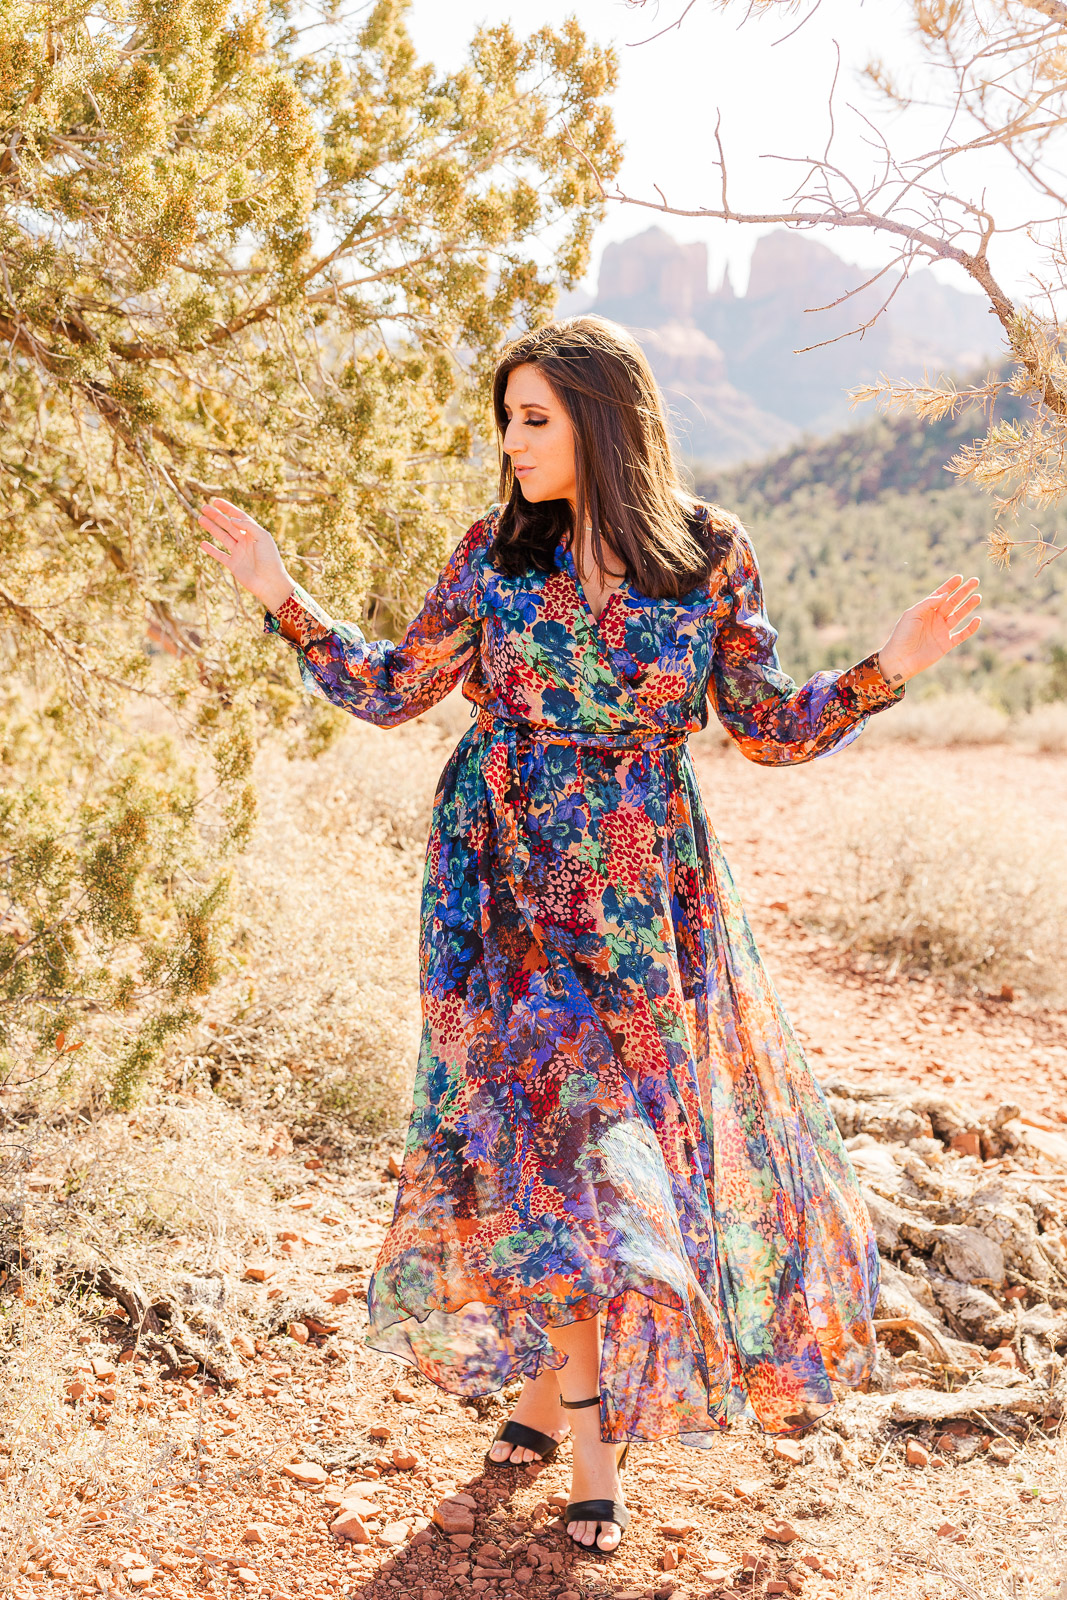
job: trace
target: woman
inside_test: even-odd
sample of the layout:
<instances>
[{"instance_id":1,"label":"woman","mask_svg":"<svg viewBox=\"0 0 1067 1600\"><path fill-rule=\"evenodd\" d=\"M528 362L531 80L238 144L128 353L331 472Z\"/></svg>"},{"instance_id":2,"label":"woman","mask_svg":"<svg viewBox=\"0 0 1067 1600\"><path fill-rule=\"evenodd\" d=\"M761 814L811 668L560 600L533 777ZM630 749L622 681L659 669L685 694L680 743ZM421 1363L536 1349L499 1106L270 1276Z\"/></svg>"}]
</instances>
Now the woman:
<instances>
[{"instance_id":1,"label":"woman","mask_svg":"<svg viewBox=\"0 0 1067 1600\"><path fill-rule=\"evenodd\" d=\"M421 714L460 681L478 716L448 761L435 797L421 910L422 1042L397 1207L368 1291L371 1346L401 1356L450 1393L478 1396L525 1376L521 1397L490 1452L492 1461L546 1459L571 1430L574 1474L565 1525L575 1542L614 1550L628 1519L617 1474L628 1439L672 1435L701 1446L743 1408L770 1432L804 1427L834 1402L832 1385L863 1386L873 1365L878 1254L845 1148L762 965L723 856L706 820L685 738L706 724L709 704L748 758L773 765L804 761L844 746L919 673L976 630L977 580L954 576L904 614L881 650L844 672L823 671L799 688L780 670L749 537L736 520L685 495L672 462L661 398L639 346L617 325L584 316L527 333L507 350L494 380L494 408L503 446L500 503L466 533L400 644L366 641L356 626L335 622L287 573L271 536L227 501L211 500L200 518L209 552L268 609L264 625L294 646L305 686L379 726Z\"/></svg>"}]
</instances>

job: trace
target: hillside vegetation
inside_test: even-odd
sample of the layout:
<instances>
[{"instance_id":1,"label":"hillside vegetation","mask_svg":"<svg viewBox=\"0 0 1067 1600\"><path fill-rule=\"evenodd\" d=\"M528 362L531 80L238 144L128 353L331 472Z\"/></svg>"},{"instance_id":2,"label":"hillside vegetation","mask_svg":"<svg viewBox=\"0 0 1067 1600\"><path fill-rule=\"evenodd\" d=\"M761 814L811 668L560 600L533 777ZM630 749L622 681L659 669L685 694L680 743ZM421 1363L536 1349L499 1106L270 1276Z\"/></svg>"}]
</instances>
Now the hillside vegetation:
<instances>
[{"instance_id":1,"label":"hillside vegetation","mask_svg":"<svg viewBox=\"0 0 1067 1600\"><path fill-rule=\"evenodd\" d=\"M879 645L898 612L954 572L979 574L985 599L983 629L909 692L917 696L970 688L1010 712L1026 711L1047 700L1067 699L1067 563L1055 562L1040 574L1021 558L1005 569L990 563L987 542L991 518L988 496L954 478L944 465L982 426L975 411L935 424L885 417L725 474L696 473L696 491L736 511L752 535L760 560L769 614L778 631L782 666L799 679L824 666L845 666ZM1047 512L1032 519L1047 534L1056 527L1055 513Z\"/></svg>"}]
</instances>

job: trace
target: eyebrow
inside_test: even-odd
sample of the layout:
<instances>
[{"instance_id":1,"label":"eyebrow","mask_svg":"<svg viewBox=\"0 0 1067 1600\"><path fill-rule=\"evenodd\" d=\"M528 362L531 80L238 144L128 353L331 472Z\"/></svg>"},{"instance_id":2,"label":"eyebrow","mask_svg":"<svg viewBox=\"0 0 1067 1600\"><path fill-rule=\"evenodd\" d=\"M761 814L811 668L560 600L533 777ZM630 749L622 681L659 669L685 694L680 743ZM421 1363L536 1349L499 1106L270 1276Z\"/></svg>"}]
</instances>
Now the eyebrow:
<instances>
[{"instance_id":1,"label":"eyebrow","mask_svg":"<svg viewBox=\"0 0 1067 1600\"><path fill-rule=\"evenodd\" d=\"M540 402L520 402L519 409L524 410L536 409L546 411L549 409L546 403ZM510 411L511 407L504 401L504 411Z\"/></svg>"}]
</instances>

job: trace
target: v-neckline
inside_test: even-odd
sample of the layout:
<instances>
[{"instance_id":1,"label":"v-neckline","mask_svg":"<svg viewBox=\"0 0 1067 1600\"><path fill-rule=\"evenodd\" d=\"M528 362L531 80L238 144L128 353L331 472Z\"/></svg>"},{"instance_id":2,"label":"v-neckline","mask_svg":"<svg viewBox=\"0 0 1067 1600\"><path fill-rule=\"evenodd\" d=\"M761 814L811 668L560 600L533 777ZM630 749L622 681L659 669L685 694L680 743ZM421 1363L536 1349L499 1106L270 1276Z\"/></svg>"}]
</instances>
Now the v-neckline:
<instances>
[{"instance_id":1,"label":"v-neckline","mask_svg":"<svg viewBox=\"0 0 1067 1600\"><path fill-rule=\"evenodd\" d=\"M563 554L580 600L589 616L592 627L598 630L608 610L616 596L625 588L630 587L626 580L611 590L598 616L594 613L577 570L571 546L563 545Z\"/></svg>"}]
</instances>

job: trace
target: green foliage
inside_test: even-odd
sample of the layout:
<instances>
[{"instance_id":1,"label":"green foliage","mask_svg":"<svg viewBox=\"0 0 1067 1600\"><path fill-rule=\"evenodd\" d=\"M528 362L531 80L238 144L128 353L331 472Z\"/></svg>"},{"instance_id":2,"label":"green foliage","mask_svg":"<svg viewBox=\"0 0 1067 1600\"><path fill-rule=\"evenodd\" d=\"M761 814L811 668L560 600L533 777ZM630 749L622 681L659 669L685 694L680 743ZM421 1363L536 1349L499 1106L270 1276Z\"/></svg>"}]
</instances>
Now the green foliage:
<instances>
[{"instance_id":1,"label":"green foliage","mask_svg":"<svg viewBox=\"0 0 1067 1600\"><path fill-rule=\"evenodd\" d=\"M699 492L736 511L752 534L760 561L770 618L778 630L781 663L800 680L824 666L844 667L881 645L900 612L953 573L980 575L984 622L977 636L956 650L908 694L973 689L1009 712L1027 711L1040 701L1067 697L1067 567L1053 561L1039 573L991 564L988 559L988 498L975 486L952 482L943 462L981 423L972 415L925 424L910 418L876 418L866 425L697 484ZM1048 511L1034 521L1051 532L1055 517Z\"/></svg>"},{"instance_id":2,"label":"green foliage","mask_svg":"<svg viewBox=\"0 0 1067 1600\"><path fill-rule=\"evenodd\" d=\"M336 612L385 631L405 620L485 491L486 377L509 330L549 316L557 282L569 287L583 271L601 198L579 146L611 173L619 160L606 99L615 79L612 55L588 44L575 21L522 39L505 25L478 32L462 69L444 77L414 55L400 0L379 0L345 23L330 11L309 36L307 11L259 0L113 0L103 9L78 0L59 16L26 0L0 0L0 342L6 358L0 394L0 647L3 651L0 936L0 1066L8 1084L26 1081L84 1040L125 1104L226 964L226 858L247 841L255 818L254 753L265 732L289 728L294 749L324 749L337 723L294 692L292 665L199 545L193 514L206 495L226 494L273 528L290 569Z\"/></svg>"}]
</instances>

